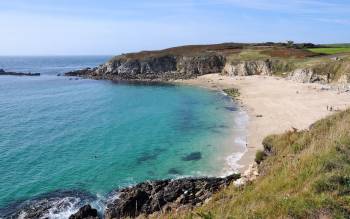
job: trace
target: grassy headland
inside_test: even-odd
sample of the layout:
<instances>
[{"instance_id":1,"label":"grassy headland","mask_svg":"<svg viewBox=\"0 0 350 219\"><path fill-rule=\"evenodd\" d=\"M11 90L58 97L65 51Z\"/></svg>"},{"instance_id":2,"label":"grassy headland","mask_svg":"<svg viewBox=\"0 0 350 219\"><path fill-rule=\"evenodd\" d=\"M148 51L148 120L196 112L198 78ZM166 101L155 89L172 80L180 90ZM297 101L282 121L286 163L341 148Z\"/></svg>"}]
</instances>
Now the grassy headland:
<instances>
[{"instance_id":1,"label":"grassy headland","mask_svg":"<svg viewBox=\"0 0 350 219\"><path fill-rule=\"evenodd\" d=\"M216 194L209 203L188 213L175 216L182 218L321 218L349 218L350 212L350 109L321 120L312 125L310 129L301 131L293 130L281 135L274 135L266 137L263 143L266 156L260 165L261 176L254 182L242 188L230 187Z\"/></svg>"}]
</instances>

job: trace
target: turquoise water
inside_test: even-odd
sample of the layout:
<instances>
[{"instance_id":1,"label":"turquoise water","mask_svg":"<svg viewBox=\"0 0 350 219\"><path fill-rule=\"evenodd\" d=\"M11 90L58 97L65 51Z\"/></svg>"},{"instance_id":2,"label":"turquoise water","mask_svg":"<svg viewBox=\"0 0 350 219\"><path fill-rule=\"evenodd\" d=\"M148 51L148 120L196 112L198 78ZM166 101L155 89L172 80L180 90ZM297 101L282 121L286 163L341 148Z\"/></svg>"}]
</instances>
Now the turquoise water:
<instances>
[{"instance_id":1,"label":"turquoise water","mask_svg":"<svg viewBox=\"0 0 350 219\"><path fill-rule=\"evenodd\" d=\"M36 196L58 190L73 190L86 191L98 197L104 197L114 189L150 179L174 178L184 176L221 175L230 170L227 157L236 152L243 152L245 148L234 143L238 139L231 134L236 130L237 135L241 130L237 111L233 102L221 93L189 86L126 84L114 83L106 81L78 80L48 74L38 77L16 77L6 76L0 77L0 196L0 206L5 206L16 201L29 199Z\"/></svg>"}]
</instances>

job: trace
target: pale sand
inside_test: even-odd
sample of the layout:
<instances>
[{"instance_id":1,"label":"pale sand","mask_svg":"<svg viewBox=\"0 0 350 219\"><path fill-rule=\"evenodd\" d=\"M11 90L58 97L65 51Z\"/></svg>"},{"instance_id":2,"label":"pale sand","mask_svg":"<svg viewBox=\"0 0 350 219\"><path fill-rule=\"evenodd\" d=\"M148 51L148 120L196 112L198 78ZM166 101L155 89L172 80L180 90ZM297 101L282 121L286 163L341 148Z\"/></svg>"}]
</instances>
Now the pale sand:
<instances>
[{"instance_id":1,"label":"pale sand","mask_svg":"<svg viewBox=\"0 0 350 219\"><path fill-rule=\"evenodd\" d=\"M327 90L321 90L322 85L316 84L305 84L289 81L281 78L262 76L232 77L215 74L208 74L195 79L185 80L178 80L175 82L191 85L195 85L217 90L221 90L227 88L238 88L241 94L238 100L249 115L247 143L247 151L238 163L243 166L240 171L246 170L250 164L254 163L255 154L258 149L262 149L262 141L267 135L282 133L293 128L297 128L298 130L307 129L312 123L335 112L327 111L327 105L332 106L336 110L344 110L350 106L350 93L339 93L335 91ZM262 117L257 117L257 115L262 115Z\"/></svg>"}]
</instances>

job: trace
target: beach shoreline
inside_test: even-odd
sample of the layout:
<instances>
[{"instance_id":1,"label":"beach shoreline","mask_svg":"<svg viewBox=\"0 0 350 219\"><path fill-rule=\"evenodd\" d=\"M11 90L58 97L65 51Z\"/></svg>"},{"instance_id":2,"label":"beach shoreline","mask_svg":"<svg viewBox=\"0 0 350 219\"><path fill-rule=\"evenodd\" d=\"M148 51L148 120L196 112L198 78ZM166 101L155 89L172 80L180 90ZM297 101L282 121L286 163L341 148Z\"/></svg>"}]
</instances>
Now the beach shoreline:
<instances>
[{"instance_id":1,"label":"beach shoreline","mask_svg":"<svg viewBox=\"0 0 350 219\"><path fill-rule=\"evenodd\" d=\"M233 77L216 74L208 74L192 79L178 80L172 81L176 84L182 84L201 87L212 90L220 91L231 88L237 88L241 94L235 101L243 111L247 113L248 117L246 144L246 151L237 163L239 172L244 173L254 162L256 152L263 149L262 142L265 137L269 135L282 133L289 130L296 129L301 130L306 129L312 124L318 120L337 111L347 109L350 105L350 95L347 93L342 93L332 90L327 90L324 85L316 84L299 83L281 78L269 76L243 76ZM332 106L332 111L328 110Z\"/></svg>"}]
</instances>

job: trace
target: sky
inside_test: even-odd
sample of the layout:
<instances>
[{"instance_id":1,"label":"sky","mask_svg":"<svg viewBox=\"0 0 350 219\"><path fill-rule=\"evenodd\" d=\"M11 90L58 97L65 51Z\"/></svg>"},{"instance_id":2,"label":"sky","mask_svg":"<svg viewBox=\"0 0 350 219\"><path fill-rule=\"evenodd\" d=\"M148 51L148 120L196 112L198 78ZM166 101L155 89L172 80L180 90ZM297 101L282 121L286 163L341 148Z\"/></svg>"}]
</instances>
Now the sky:
<instances>
[{"instance_id":1,"label":"sky","mask_svg":"<svg viewBox=\"0 0 350 219\"><path fill-rule=\"evenodd\" d=\"M350 0L214 0L125 0L0 0L0 55L112 55L143 50L152 50L190 44L206 44L228 42L265 42L269 41L280 42L291 40L298 42L329 43L339 43L350 42Z\"/></svg>"}]
</instances>

